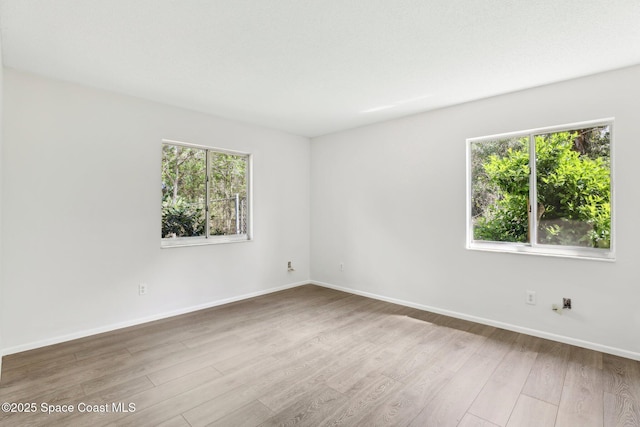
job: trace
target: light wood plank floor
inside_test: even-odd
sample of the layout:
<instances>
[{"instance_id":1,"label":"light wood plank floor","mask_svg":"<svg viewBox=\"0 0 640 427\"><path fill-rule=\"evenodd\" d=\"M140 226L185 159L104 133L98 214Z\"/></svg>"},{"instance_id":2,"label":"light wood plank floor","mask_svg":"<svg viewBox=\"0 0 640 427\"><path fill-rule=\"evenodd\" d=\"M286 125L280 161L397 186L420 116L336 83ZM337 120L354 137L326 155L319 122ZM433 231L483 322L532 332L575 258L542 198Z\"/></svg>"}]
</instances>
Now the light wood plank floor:
<instances>
[{"instance_id":1,"label":"light wood plank floor","mask_svg":"<svg viewBox=\"0 0 640 427\"><path fill-rule=\"evenodd\" d=\"M35 403L35 413L0 413L0 425L5 426L302 426L486 426L640 426L640 362L592 351L323 288L310 285L134 327L4 357L0 402ZM42 413L43 403L52 408L53 414ZM64 405L72 405L74 412L62 412Z\"/></svg>"}]
</instances>

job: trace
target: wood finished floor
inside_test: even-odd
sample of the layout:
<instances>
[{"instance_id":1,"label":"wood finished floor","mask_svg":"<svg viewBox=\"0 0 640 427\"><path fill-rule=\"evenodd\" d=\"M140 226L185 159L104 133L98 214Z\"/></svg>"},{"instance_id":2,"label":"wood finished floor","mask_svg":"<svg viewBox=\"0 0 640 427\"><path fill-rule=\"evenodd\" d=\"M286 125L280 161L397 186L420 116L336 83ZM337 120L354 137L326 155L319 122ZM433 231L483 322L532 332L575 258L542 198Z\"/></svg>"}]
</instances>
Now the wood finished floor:
<instances>
[{"instance_id":1,"label":"wood finished floor","mask_svg":"<svg viewBox=\"0 0 640 427\"><path fill-rule=\"evenodd\" d=\"M640 362L635 361L319 287L309 285L198 312L5 357L0 392L0 402L37 403L37 413L0 413L1 426L309 426L536 426L640 426ZM78 413L80 402L92 405L135 404L135 412ZM50 405L74 405L75 413L40 413L42 401Z\"/></svg>"}]
</instances>

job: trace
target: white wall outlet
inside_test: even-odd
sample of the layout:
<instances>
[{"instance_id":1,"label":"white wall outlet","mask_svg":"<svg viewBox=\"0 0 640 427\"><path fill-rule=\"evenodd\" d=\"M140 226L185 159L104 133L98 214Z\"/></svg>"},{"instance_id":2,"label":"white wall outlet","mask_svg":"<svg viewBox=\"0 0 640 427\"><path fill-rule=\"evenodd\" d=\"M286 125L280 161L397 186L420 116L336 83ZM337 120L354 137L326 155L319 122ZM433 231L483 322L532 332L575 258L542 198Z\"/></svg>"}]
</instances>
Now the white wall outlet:
<instances>
[{"instance_id":1,"label":"white wall outlet","mask_svg":"<svg viewBox=\"0 0 640 427\"><path fill-rule=\"evenodd\" d=\"M527 290L526 293L526 303L532 305L536 305L537 302L536 293L535 291Z\"/></svg>"},{"instance_id":2,"label":"white wall outlet","mask_svg":"<svg viewBox=\"0 0 640 427\"><path fill-rule=\"evenodd\" d=\"M287 270L290 272L295 271L293 267L292 266L292 261L288 261L287 266Z\"/></svg>"},{"instance_id":3,"label":"white wall outlet","mask_svg":"<svg viewBox=\"0 0 640 427\"><path fill-rule=\"evenodd\" d=\"M339 264L339 269L340 271L344 271L344 264L345 263L341 262Z\"/></svg>"},{"instance_id":4,"label":"white wall outlet","mask_svg":"<svg viewBox=\"0 0 640 427\"><path fill-rule=\"evenodd\" d=\"M147 284L143 283L142 282L139 286L139 295L146 295L147 293Z\"/></svg>"}]
</instances>

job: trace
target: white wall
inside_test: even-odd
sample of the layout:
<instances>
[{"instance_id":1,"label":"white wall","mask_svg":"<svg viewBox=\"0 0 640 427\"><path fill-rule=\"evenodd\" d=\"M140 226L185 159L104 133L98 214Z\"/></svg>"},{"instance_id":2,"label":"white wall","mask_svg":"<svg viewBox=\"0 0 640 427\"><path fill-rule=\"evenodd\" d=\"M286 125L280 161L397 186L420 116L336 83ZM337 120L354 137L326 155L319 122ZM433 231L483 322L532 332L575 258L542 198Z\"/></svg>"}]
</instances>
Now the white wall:
<instances>
[{"instance_id":1,"label":"white wall","mask_svg":"<svg viewBox=\"0 0 640 427\"><path fill-rule=\"evenodd\" d=\"M3 222L2 223L3 201L3 174L4 176L3 135L4 131L3 120L2 102L3 96L3 78L4 70L2 62L2 44L0 40L0 310L2 310L4 274L3 263L3 244L4 240L2 232ZM3 337L3 320L0 314L0 379L2 372L2 360L4 344Z\"/></svg>"},{"instance_id":2,"label":"white wall","mask_svg":"<svg viewBox=\"0 0 640 427\"><path fill-rule=\"evenodd\" d=\"M4 295L1 308L5 354L157 317L302 282L309 280L309 139L242 124L147 101L42 78L12 70L4 70L4 190L3 199ZM254 154L254 242L169 249L160 249L160 159L162 138L249 152ZM148 283L148 295L138 296L138 283ZM288 274L286 261L292 260L296 271Z\"/></svg>"},{"instance_id":3,"label":"white wall","mask_svg":"<svg viewBox=\"0 0 640 427\"><path fill-rule=\"evenodd\" d=\"M640 66L488 99L313 139L311 146L311 209L312 215L311 276L316 282L391 299L439 311L640 359L640 270L638 266L640 251L638 176L640 121ZM466 196L465 143L466 138L615 116L614 141L617 259L615 263L524 255L469 251L465 249L465 200ZM560 303L563 297L572 297L574 309L561 317L550 309L552 303ZM524 302L526 289L537 291L538 304L532 307ZM344 262L344 272L339 271L339 262Z\"/></svg>"}]
</instances>

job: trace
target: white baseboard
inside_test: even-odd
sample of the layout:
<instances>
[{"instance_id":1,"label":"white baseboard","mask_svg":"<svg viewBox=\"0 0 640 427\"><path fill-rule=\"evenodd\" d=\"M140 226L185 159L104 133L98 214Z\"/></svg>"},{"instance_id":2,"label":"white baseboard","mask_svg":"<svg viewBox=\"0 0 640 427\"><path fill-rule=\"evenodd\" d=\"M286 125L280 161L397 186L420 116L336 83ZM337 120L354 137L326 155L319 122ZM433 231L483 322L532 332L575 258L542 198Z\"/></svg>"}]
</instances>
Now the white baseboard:
<instances>
[{"instance_id":1,"label":"white baseboard","mask_svg":"<svg viewBox=\"0 0 640 427\"><path fill-rule=\"evenodd\" d=\"M507 330L572 345L626 358L634 360L640 361L640 353L573 338L502 322L466 314L415 303L375 294L367 292L312 280L311 284L379 300L435 313L496 327Z\"/></svg>"},{"instance_id":2,"label":"white baseboard","mask_svg":"<svg viewBox=\"0 0 640 427\"><path fill-rule=\"evenodd\" d=\"M0 356L12 354L99 334L192 312L226 304L308 284L312 284L349 293L401 305L448 316L491 326L572 345L640 361L640 353L564 336L470 315L380 295L318 281L309 280L289 284L194 306L187 307L142 318L134 319L93 329L80 331L73 333L3 349Z\"/></svg>"},{"instance_id":3,"label":"white baseboard","mask_svg":"<svg viewBox=\"0 0 640 427\"><path fill-rule=\"evenodd\" d=\"M142 318L133 319L92 329L79 331L73 333L50 338L3 349L0 353L0 364L1 362L1 356L17 353L56 344L120 329L150 322L201 310L267 294L296 287L310 283L310 281L303 281L267 289L211 302L156 314Z\"/></svg>"}]
</instances>

